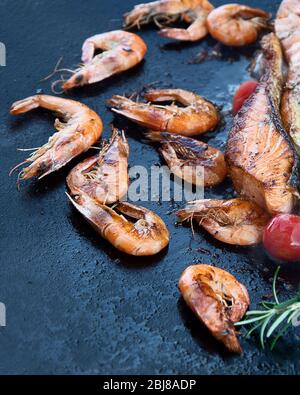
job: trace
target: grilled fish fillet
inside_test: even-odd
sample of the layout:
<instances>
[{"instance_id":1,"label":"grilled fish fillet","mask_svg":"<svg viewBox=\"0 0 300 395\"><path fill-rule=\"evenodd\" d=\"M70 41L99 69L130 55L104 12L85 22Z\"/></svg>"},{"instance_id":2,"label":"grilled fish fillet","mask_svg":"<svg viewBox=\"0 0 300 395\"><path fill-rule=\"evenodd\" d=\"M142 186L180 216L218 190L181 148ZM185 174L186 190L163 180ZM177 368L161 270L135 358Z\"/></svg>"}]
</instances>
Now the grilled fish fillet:
<instances>
[{"instance_id":1,"label":"grilled fish fillet","mask_svg":"<svg viewBox=\"0 0 300 395\"><path fill-rule=\"evenodd\" d=\"M288 64L288 72L287 81L282 98L281 113L284 125L286 129L290 134L298 148L299 151L300 147L300 83L300 0L283 0L279 8L275 22L275 31L278 38L280 39L286 60Z\"/></svg>"},{"instance_id":2,"label":"grilled fish fillet","mask_svg":"<svg viewBox=\"0 0 300 395\"><path fill-rule=\"evenodd\" d=\"M262 38L262 55L261 59L262 73L257 89L249 98L235 117L227 142L226 153L226 158L229 170L235 189L240 195L253 201L266 210L272 215L291 212L298 197L297 185L298 157L291 139L281 124L279 109L283 83L282 68L282 53L280 43L275 34L271 33Z\"/></svg>"}]
</instances>

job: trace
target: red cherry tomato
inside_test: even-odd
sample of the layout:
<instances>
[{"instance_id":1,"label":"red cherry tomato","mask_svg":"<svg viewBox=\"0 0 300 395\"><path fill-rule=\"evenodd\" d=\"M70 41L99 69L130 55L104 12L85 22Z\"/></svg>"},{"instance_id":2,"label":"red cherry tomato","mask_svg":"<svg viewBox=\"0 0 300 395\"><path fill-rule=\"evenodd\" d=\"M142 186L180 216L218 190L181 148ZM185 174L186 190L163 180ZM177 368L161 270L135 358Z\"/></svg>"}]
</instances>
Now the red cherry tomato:
<instances>
[{"instance_id":1,"label":"red cherry tomato","mask_svg":"<svg viewBox=\"0 0 300 395\"><path fill-rule=\"evenodd\" d=\"M237 90L234 96L233 103L233 113L236 114L240 109L243 105L246 100L255 90L258 84L258 82L254 80L250 80L241 84L239 88Z\"/></svg>"},{"instance_id":2,"label":"red cherry tomato","mask_svg":"<svg viewBox=\"0 0 300 395\"><path fill-rule=\"evenodd\" d=\"M263 238L263 242L266 249L272 256L280 260L291 261L300 260L300 216L289 214L282 214L274 217L264 231Z\"/></svg>"}]
</instances>

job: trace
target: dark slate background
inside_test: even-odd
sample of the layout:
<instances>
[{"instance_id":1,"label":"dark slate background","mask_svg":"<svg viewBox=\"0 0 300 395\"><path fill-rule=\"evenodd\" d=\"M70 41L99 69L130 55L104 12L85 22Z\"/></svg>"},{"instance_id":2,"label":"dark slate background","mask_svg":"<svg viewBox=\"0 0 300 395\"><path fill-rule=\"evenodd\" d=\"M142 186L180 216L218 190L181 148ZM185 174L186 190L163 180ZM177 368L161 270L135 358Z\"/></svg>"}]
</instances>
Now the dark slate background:
<instances>
[{"instance_id":1,"label":"dark slate background","mask_svg":"<svg viewBox=\"0 0 300 395\"><path fill-rule=\"evenodd\" d=\"M0 373L133 374L260 374L294 374L300 372L299 351L299 329L295 329L279 346L275 352L261 351L256 339L242 340L244 351L243 357L230 356L201 326L182 301L177 288L177 280L186 266L200 262L213 264L228 270L248 287L254 308L261 296L271 294L271 278L276 266L260 247L243 249L218 243L201 230L193 237L190 228L176 227L174 212L178 206L168 203L149 203L145 205L155 210L166 222L172 235L168 250L156 257L148 259L123 256L99 237L70 205L65 196L65 177L72 166L82 158L41 182L33 181L22 184L21 191L17 191L14 177L8 178L9 169L25 158L26 153L15 151L19 147L35 147L44 143L53 132L53 115L43 110L13 119L8 113L9 106L14 101L36 93L40 89L51 94L50 82L40 83L40 79L49 74L60 57L64 55L64 66L70 67L79 63L81 45L86 38L94 34L120 28L122 14L131 9L138 0L88 0L2 0L0 4L0 40L7 46L7 66L0 68L1 169L0 176L1 203L0 220L1 235L0 300L7 306L7 326L0 329ZM88 104L101 115L105 126L104 136L108 137L113 116L105 107L105 101L113 94L131 93L156 80L157 86L178 87L194 90L222 107L223 122L217 131L206 135L205 140L222 149L231 123L230 109L233 92L238 84L249 78L247 67L256 47L238 50L222 48L222 58L196 64L192 62L202 50L211 51L216 43L210 37L193 44L170 44L158 36L155 28L151 27L140 32L149 48L146 60L136 68L102 83L74 91L68 96ZM149 166L161 160L154 148L139 141L140 130L132 124L122 121L128 136L131 150L130 163ZM281 298L295 292L300 275L297 265L286 265L279 286ZM206 197L233 196L228 180L219 187L206 192ZM248 1L247 4L275 12L280 1ZM214 0L216 6L226 2Z\"/></svg>"}]
</instances>

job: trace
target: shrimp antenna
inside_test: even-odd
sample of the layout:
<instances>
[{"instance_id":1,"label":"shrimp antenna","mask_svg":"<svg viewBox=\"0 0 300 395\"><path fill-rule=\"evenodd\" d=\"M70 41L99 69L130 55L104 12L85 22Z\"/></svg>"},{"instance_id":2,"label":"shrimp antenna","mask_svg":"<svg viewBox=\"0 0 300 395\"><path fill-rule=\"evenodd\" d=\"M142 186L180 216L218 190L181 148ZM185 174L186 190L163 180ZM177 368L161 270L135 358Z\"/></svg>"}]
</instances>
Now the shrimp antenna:
<instances>
[{"instance_id":1,"label":"shrimp antenna","mask_svg":"<svg viewBox=\"0 0 300 395\"><path fill-rule=\"evenodd\" d=\"M108 198L109 194L109 192L107 192L107 193L104 200L102 204L105 206L106 206L106 202Z\"/></svg>"},{"instance_id":2,"label":"shrimp antenna","mask_svg":"<svg viewBox=\"0 0 300 395\"><path fill-rule=\"evenodd\" d=\"M21 166L29 162L28 161L26 158L26 160L18 164L11 169L9 173L9 176L11 176L14 172L15 171Z\"/></svg>"},{"instance_id":3,"label":"shrimp antenna","mask_svg":"<svg viewBox=\"0 0 300 395\"><path fill-rule=\"evenodd\" d=\"M46 81L52 77L57 71L63 59L63 56L61 56L57 62L55 66L53 71L47 76L40 80L39 82L43 82Z\"/></svg>"},{"instance_id":4,"label":"shrimp antenna","mask_svg":"<svg viewBox=\"0 0 300 395\"><path fill-rule=\"evenodd\" d=\"M68 198L71 202L73 204L74 204L74 200L71 196L66 190L65 193Z\"/></svg>"},{"instance_id":5,"label":"shrimp antenna","mask_svg":"<svg viewBox=\"0 0 300 395\"><path fill-rule=\"evenodd\" d=\"M66 81L61 75L61 78L58 80L54 81L51 85L51 91L55 94L61 94L65 91L62 88L63 83ZM59 90L60 91L56 90L57 85L58 85L61 84L61 89Z\"/></svg>"},{"instance_id":6,"label":"shrimp antenna","mask_svg":"<svg viewBox=\"0 0 300 395\"><path fill-rule=\"evenodd\" d=\"M17 185L17 190L20 191L20 183L24 174L24 172L22 169L18 174L16 185Z\"/></svg>"},{"instance_id":7,"label":"shrimp antenna","mask_svg":"<svg viewBox=\"0 0 300 395\"><path fill-rule=\"evenodd\" d=\"M101 150L101 147L93 146L91 146L90 149Z\"/></svg>"},{"instance_id":8,"label":"shrimp antenna","mask_svg":"<svg viewBox=\"0 0 300 395\"><path fill-rule=\"evenodd\" d=\"M59 68L60 64L62 63L63 57L63 55L58 61L55 66L53 71L47 76L38 82L43 82L48 80L57 73L60 72L68 72L72 74L74 74L75 71L67 68Z\"/></svg>"},{"instance_id":9,"label":"shrimp antenna","mask_svg":"<svg viewBox=\"0 0 300 395\"><path fill-rule=\"evenodd\" d=\"M21 181L24 174L25 174L23 168L18 174L16 185L17 185L17 190L20 191L20 181ZM28 161L26 160L22 162L17 165L10 170L9 175L10 176L12 175L14 171L22 165L28 163Z\"/></svg>"},{"instance_id":10,"label":"shrimp antenna","mask_svg":"<svg viewBox=\"0 0 300 395\"><path fill-rule=\"evenodd\" d=\"M40 148L42 147L37 147L35 148L17 148L17 151L20 151L24 152L29 151L35 151L39 149Z\"/></svg>"}]
</instances>

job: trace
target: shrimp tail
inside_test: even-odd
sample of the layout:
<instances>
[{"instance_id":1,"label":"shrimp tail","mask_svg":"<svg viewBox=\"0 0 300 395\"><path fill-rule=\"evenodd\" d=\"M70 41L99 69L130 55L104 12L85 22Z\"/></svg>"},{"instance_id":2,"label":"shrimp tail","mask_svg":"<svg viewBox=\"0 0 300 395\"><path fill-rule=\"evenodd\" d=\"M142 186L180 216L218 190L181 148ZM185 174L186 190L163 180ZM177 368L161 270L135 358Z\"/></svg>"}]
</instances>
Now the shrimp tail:
<instances>
[{"instance_id":1,"label":"shrimp tail","mask_svg":"<svg viewBox=\"0 0 300 395\"><path fill-rule=\"evenodd\" d=\"M266 29L273 30L272 24L271 23L267 18L261 17L256 17L258 18L253 18L252 22L260 29Z\"/></svg>"},{"instance_id":2,"label":"shrimp tail","mask_svg":"<svg viewBox=\"0 0 300 395\"><path fill-rule=\"evenodd\" d=\"M39 103L34 96L15 102L11 105L10 112L12 115L16 115L20 114L25 113L39 107Z\"/></svg>"},{"instance_id":3,"label":"shrimp tail","mask_svg":"<svg viewBox=\"0 0 300 395\"><path fill-rule=\"evenodd\" d=\"M88 39L84 42L84 43L82 47L82 54L81 59L84 64L86 64L90 62L93 58L95 50L95 46L93 42Z\"/></svg>"},{"instance_id":4,"label":"shrimp tail","mask_svg":"<svg viewBox=\"0 0 300 395\"><path fill-rule=\"evenodd\" d=\"M145 133L145 137L149 140L153 142L158 142L160 143L168 141L168 137L167 137L169 134L165 132L155 131L151 130Z\"/></svg>"},{"instance_id":5,"label":"shrimp tail","mask_svg":"<svg viewBox=\"0 0 300 395\"><path fill-rule=\"evenodd\" d=\"M112 111L116 113L124 116L132 120L140 123L144 122L148 115L148 109L144 108L146 105L138 106L140 105L127 98L115 94L112 98L107 101L107 105Z\"/></svg>"},{"instance_id":6,"label":"shrimp tail","mask_svg":"<svg viewBox=\"0 0 300 395\"><path fill-rule=\"evenodd\" d=\"M106 103L108 107L109 107L113 110L122 110L120 109L125 108L129 105L134 104L131 100L125 97L118 95L113 95Z\"/></svg>"},{"instance_id":7,"label":"shrimp tail","mask_svg":"<svg viewBox=\"0 0 300 395\"><path fill-rule=\"evenodd\" d=\"M223 343L227 349L231 352L238 354L242 354L243 351L238 339L232 323L230 323L228 331L229 333L226 335L221 334L220 337L216 336L217 339L223 342Z\"/></svg>"},{"instance_id":8,"label":"shrimp tail","mask_svg":"<svg viewBox=\"0 0 300 395\"><path fill-rule=\"evenodd\" d=\"M203 38L208 34L208 30L206 25L206 21L208 12L203 12L187 29L173 28L166 28L159 31L159 35L162 37L173 39L175 40L188 41L192 42L197 41Z\"/></svg>"},{"instance_id":9,"label":"shrimp tail","mask_svg":"<svg viewBox=\"0 0 300 395\"><path fill-rule=\"evenodd\" d=\"M80 195L77 195L77 202L69 193L65 192L68 198L74 207L93 225L97 224L94 218L93 210L90 209L90 206L88 203L89 202L93 203L91 207L94 207L99 206L99 210L105 206L97 202L97 203L86 194L81 193Z\"/></svg>"}]
</instances>

